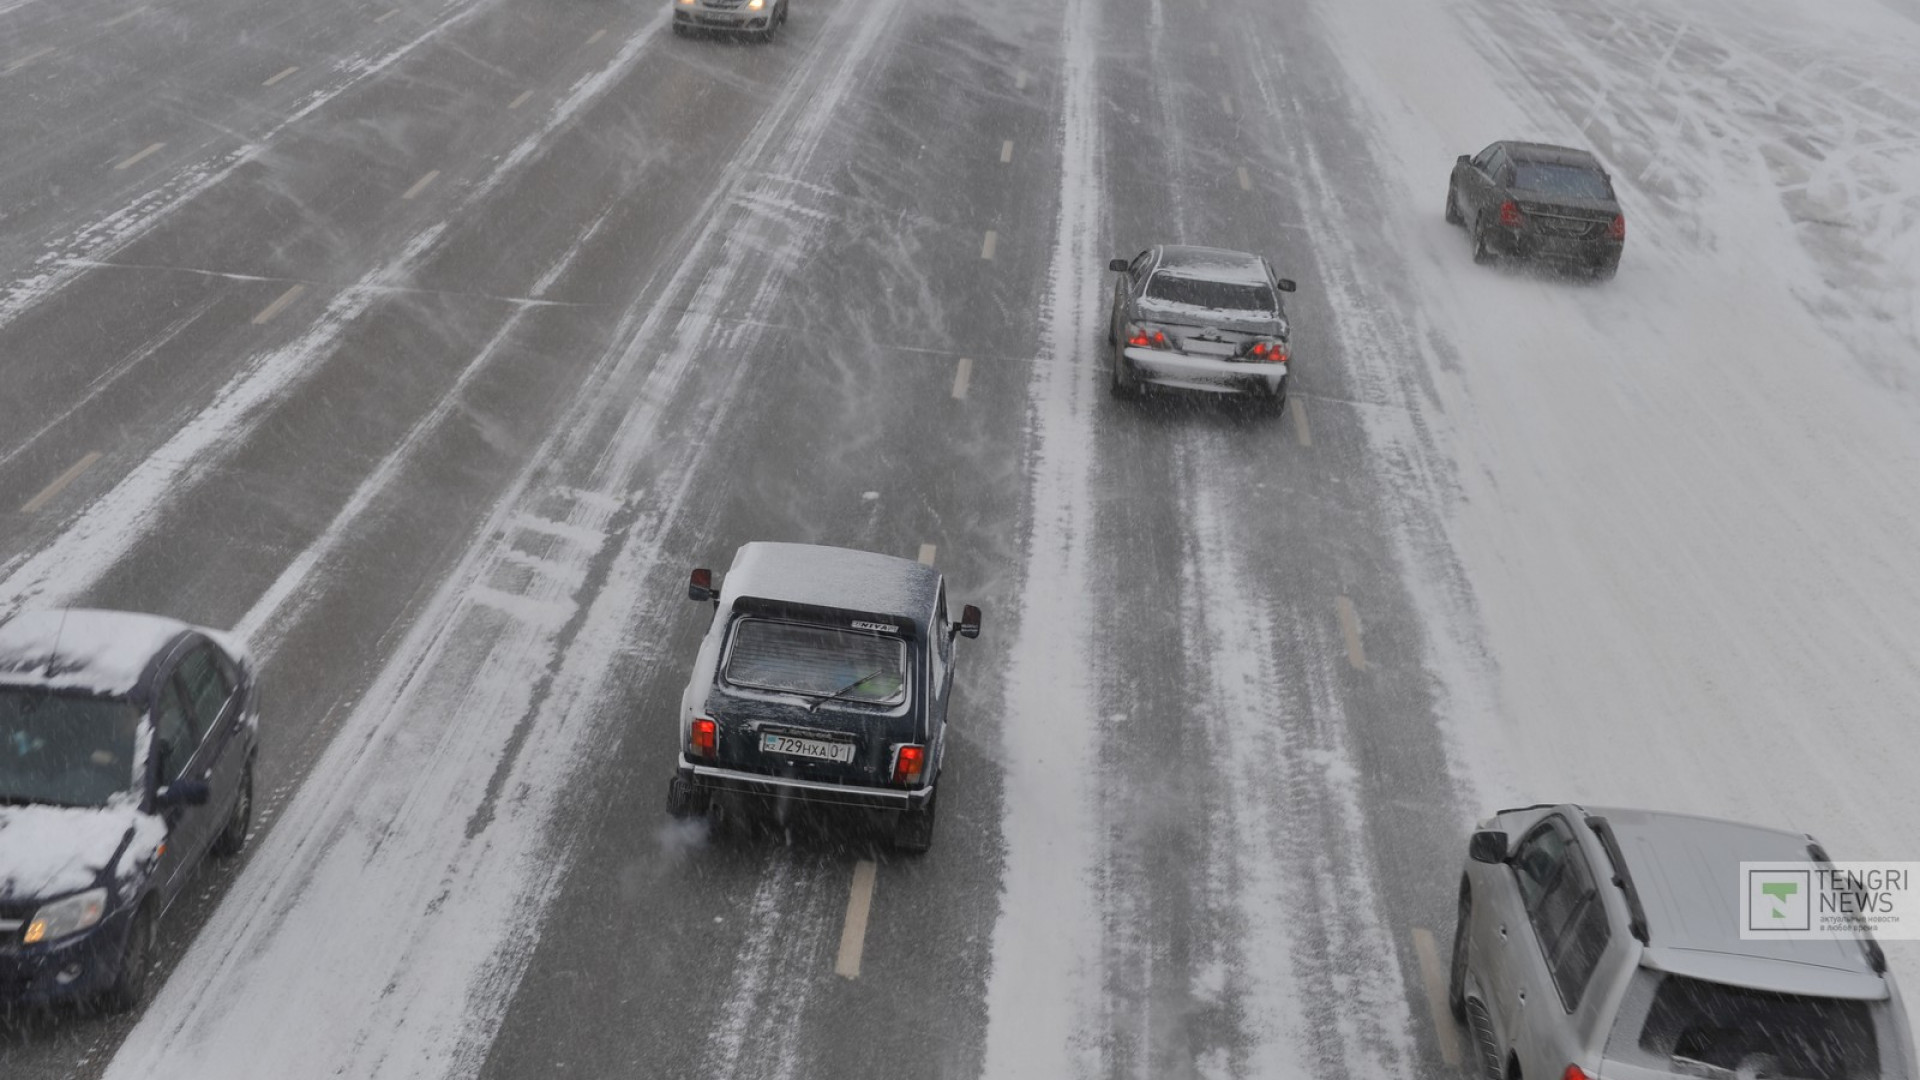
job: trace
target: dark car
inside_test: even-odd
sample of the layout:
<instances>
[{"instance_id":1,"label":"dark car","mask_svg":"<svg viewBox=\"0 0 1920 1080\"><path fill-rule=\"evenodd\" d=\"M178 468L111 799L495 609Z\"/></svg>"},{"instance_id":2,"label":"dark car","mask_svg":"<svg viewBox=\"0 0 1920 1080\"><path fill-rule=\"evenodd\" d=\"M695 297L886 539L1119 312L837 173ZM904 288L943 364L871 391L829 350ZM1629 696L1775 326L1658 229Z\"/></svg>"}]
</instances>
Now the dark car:
<instances>
[{"instance_id":1,"label":"dark car","mask_svg":"<svg viewBox=\"0 0 1920 1080\"><path fill-rule=\"evenodd\" d=\"M931 844L952 687L955 637L977 637L981 612L969 604L958 621L949 623L943 576L932 567L902 558L826 546L757 542L742 546L718 591L708 569L692 571L690 598L714 603L717 609L694 666L680 709L678 767L669 787L668 808L676 817L707 813L717 805L747 806L783 800L875 811L890 818L896 848L921 853Z\"/></svg>"},{"instance_id":2,"label":"dark car","mask_svg":"<svg viewBox=\"0 0 1920 1080\"><path fill-rule=\"evenodd\" d=\"M256 689L247 652L219 633L152 615L69 609L22 614L0 622L0 1005L98 997L111 1008L132 1008L146 993L157 924L207 854L234 856L244 847L250 825L257 735Z\"/></svg>"},{"instance_id":3,"label":"dark car","mask_svg":"<svg viewBox=\"0 0 1920 1080\"><path fill-rule=\"evenodd\" d=\"M1535 143L1500 141L1473 156L1461 155L1452 172L1444 215L1449 223L1465 225L1472 241L1474 261L1485 265L1504 255L1546 261L1608 278L1616 272L1625 240L1625 220L1607 172L1591 154L1583 150Z\"/></svg>"},{"instance_id":4,"label":"dark car","mask_svg":"<svg viewBox=\"0 0 1920 1080\"><path fill-rule=\"evenodd\" d=\"M1109 329L1112 389L1116 396L1133 398L1149 386L1212 393L1251 394L1282 406L1286 399L1291 359L1290 326L1279 294L1294 291L1295 282L1277 277L1269 261L1260 255L1212 248L1168 245L1151 248L1130 259L1113 258L1108 267L1120 275L1114 286Z\"/></svg>"}]
</instances>

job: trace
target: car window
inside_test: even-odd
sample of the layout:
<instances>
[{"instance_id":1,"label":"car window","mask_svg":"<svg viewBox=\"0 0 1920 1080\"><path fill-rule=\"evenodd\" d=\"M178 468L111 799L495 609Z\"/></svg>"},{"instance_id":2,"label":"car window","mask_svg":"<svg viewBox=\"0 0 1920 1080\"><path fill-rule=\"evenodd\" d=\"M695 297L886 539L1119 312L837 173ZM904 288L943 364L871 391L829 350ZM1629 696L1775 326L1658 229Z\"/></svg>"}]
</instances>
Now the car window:
<instances>
[{"instance_id":1,"label":"car window","mask_svg":"<svg viewBox=\"0 0 1920 1080\"><path fill-rule=\"evenodd\" d=\"M1548 965L1565 1008L1570 1011L1577 1008L1605 950L1611 934L1604 904L1595 888L1589 884L1568 925L1561 933L1548 956Z\"/></svg>"},{"instance_id":2,"label":"car window","mask_svg":"<svg viewBox=\"0 0 1920 1080\"><path fill-rule=\"evenodd\" d=\"M1145 291L1148 298L1172 304L1219 310L1271 314L1279 308L1273 289L1265 283L1241 282L1225 282L1179 276L1163 272L1153 275Z\"/></svg>"},{"instance_id":3,"label":"car window","mask_svg":"<svg viewBox=\"0 0 1920 1080\"><path fill-rule=\"evenodd\" d=\"M1500 145L1496 143L1488 146L1472 159L1472 164L1484 170L1488 167Z\"/></svg>"},{"instance_id":4,"label":"car window","mask_svg":"<svg viewBox=\"0 0 1920 1080\"><path fill-rule=\"evenodd\" d=\"M818 696L840 693L839 700L872 704L892 704L906 699L907 652L905 640L892 636L833 627L744 617L736 622L724 670L725 681L737 686Z\"/></svg>"},{"instance_id":5,"label":"car window","mask_svg":"<svg viewBox=\"0 0 1920 1080\"><path fill-rule=\"evenodd\" d=\"M1130 288L1137 289L1150 264L1151 258L1151 250L1143 251L1130 264L1128 280Z\"/></svg>"},{"instance_id":6,"label":"car window","mask_svg":"<svg viewBox=\"0 0 1920 1080\"><path fill-rule=\"evenodd\" d=\"M1870 1002L1757 991L1667 974L1660 982L1639 1041L1639 1048L1661 1061L1681 1063L1685 1072L1700 1072L1701 1064L1729 1075L1753 1075L1814 1080L1873 1080L1882 1074Z\"/></svg>"},{"instance_id":7,"label":"car window","mask_svg":"<svg viewBox=\"0 0 1920 1080\"><path fill-rule=\"evenodd\" d=\"M226 677L215 659L209 646L203 645L191 651L183 660L178 670L181 683L194 715L194 725L197 736L202 737L218 720L230 691Z\"/></svg>"},{"instance_id":8,"label":"car window","mask_svg":"<svg viewBox=\"0 0 1920 1080\"><path fill-rule=\"evenodd\" d=\"M95 806L105 805L113 795L131 788L139 709L122 699L75 693L59 693L36 687L0 689L0 800Z\"/></svg>"},{"instance_id":9,"label":"car window","mask_svg":"<svg viewBox=\"0 0 1920 1080\"><path fill-rule=\"evenodd\" d=\"M952 640L953 635L948 631L949 621L943 582L938 591L935 613L933 647L930 651L932 662L930 688L937 692L942 685L951 660Z\"/></svg>"},{"instance_id":10,"label":"car window","mask_svg":"<svg viewBox=\"0 0 1920 1080\"><path fill-rule=\"evenodd\" d=\"M160 755L160 781L164 784L179 778L188 766L198 745L199 735L188 711L177 675L161 683L154 711L155 729L161 744L155 751Z\"/></svg>"},{"instance_id":11,"label":"car window","mask_svg":"<svg viewBox=\"0 0 1920 1080\"><path fill-rule=\"evenodd\" d=\"M1613 199L1613 193L1605 174L1590 167L1558 163L1520 161L1515 163L1512 184L1517 189L1549 195L1597 199Z\"/></svg>"},{"instance_id":12,"label":"car window","mask_svg":"<svg viewBox=\"0 0 1920 1080\"><path fill-rule=\"evenodd\" d=\"M1557 873L1567 848L1567 836L1551 821L1540 826L1524 840L1516 852L1512 864L1524 905L1529 912L1534 909Z\"/></svg>"}]
</instances>

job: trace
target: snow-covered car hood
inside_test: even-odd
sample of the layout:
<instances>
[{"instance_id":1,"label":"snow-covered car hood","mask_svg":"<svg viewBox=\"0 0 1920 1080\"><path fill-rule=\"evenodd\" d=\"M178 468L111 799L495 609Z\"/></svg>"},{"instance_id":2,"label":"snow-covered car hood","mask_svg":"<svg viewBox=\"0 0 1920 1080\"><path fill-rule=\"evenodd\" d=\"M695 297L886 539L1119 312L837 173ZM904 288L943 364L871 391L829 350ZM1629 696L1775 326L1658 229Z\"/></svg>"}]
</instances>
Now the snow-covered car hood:
<instances>
[{"instance_id":1,"label":"snow-covered car hood","mask_svg":"<svg viewBox=\"0 0 1920 1080\"><path fill-rule=\"evenodd\" d=\"M49 898L86 889L100 880L100 873L119 854L114 873L123 876L146 860L167 835L164 822L129 805L88 808L33 805L29 806L0 806L0 900Z\"/></svg>"}]
</instances>

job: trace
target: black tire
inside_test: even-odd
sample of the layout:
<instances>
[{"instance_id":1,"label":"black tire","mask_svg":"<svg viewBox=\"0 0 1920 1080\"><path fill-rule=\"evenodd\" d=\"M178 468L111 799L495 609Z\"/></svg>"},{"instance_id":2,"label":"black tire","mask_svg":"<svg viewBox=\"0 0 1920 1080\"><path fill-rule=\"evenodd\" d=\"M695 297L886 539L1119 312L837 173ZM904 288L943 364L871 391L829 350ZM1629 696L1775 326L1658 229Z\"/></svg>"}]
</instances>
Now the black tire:
<instances>
[{"instance_id":1,"label":"black tire","mask_svg":"<svg viewBox=\"0 0 1920 1080\"><path fill-rule=\"evenodd\" d=\"M250 830L254 791L254 776L253 765L250 760L245 767L233 809L223 830L216 838L210 851L216 857L229 858L240 854L245 848Z\"/></svg>"},{"instance_id":2,"label":"black tire","mask_svg":"<svg viewBox=\"0 0 1920 1080\"><path fill-rule=\"evenodd\" d=\"M1122 400L1135 400L1141 395L1138 384L1129 379L1124 373L1127 364L1122 349L1116 344L1112 351L1111 368L1111 392L1113 397Z\"/></svg>"},{"instance_id":3,"label":"black tire","mask_svg":"<svg viewBox=\"0 0 1920 1080\"><path fill-rule=\"evenodd\" d=\"M937 793L929 798L921 810L910 810L903 812L895 830L892 847L903 853L917 855L926 853L931 847L936 819L937 803Z\"/></svg>"},{"instance_id":4,"label":"black tire","mask_svg":"<svg viewBox=\"0 0 1920 1080\"><path fill-rule=\"evenodd\" d=\"M1594 268L1592 274L1594 281L1611 281L1615 276L1619 267L1617 262L1608 262Z\"/></svg>"},{"instance_id":5,"label":"black tire","mask_svg":"<svg viewBox=\"0 0 1920 1080\"><path fill-rule=\"evenodd\" d=\"M688 33L688 29L686 25L682 23L676 22L672 24L672 31L676 36L685 37Z\"/></svg>"},{"instance_id":6,"label":"black tire","mask_svg":"<svg viewBox=\"0 0 1920 1080\"><path fill-rule=\"evenodd\" d=\"M152 906L148 904L141 907L134 917L121 958L121 968L114 981L101 995L98 1004L108 1012L123 1013L136 1009L145 1001L152 978L155 948L155 920Z\"/></svg>"},{"instance_id":7,"label":"black tire","mask_svg":"<svg viewBox=\"0 0 1920 1080\"><path fill-rule=\"evenodd\" d=\"M1476 264L1485 266L1494 264L1497 257L1486 241L1486 229L1477 222L1472 233L1473 250L1472 255L1473 260Z\"/></svg>"},{"instance_id":8,"label":"black tire","mask_svg":"<svg viewBox=\"0 0 1920 1080\"><path fill-rule=\"evenodd\" d=\"M779 6L777 25L781 27L785 26L788 20L789 14L789 4L783 3Z\"/></svg>"},{"instance_id":9,"label":"black tire","mask_svg":"<svg viewBox=\"0 0 1920 1080\"><path fill-rule=\"evenodd\" d=\"M1455 1020L1464 1024L1467 1020L1465 991L1467 970L1467 945L1471 911L1471 897L1467 884L1463 878L1459 900L1457 921L1452 952L1448 992L1448 1007Z\"/></svg>"},{"instance_id":10,"label":"black tire","mask_svg":"<svg viewBox=\"0 0 1920 1080\"><path fill-rule=\"evenodd\" d=\"M701 816L706 812L705 800L697 799L691 784L685 777L677 774L670 778L666 802L667 813L677 819L683 819Z\"/></svg>"},{"instance_id":11,"label":"black tire","mask_svg":"<svg viewBox=\"0 0 1920 1080\"><path fill-rule=\"evenodd\" d=\"M1456 190L1450 186L1447 196L1445 208L1445 221L1451 225L1464 225L1464 219L1458 208Z\"/></svg>"}]
</instances>

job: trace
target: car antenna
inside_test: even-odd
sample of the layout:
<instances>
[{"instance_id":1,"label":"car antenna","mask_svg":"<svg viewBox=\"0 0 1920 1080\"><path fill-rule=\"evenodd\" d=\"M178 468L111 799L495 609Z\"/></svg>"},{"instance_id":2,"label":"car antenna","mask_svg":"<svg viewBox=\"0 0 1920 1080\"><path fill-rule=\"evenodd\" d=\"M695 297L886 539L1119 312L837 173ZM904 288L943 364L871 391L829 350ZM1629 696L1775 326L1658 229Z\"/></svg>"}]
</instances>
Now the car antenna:
<instances>
[{"instance_id":1,"label":"car antenna","mask_svg":"<svg viewBox=\"0 0 1920 1080\"><path fill-rule=\"evenodd\" d=\"M67 615L68 609L62 608L61 613L61 618L57 628L53 646L49 654L44 677L52 678L55 673L54 669Z\"/></svg>"}]
</instances>

